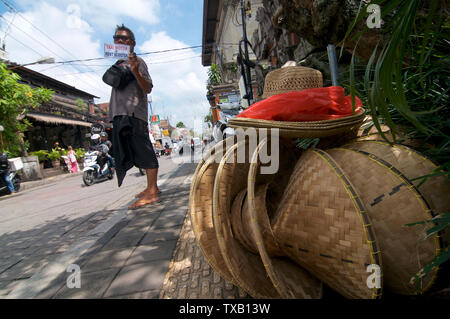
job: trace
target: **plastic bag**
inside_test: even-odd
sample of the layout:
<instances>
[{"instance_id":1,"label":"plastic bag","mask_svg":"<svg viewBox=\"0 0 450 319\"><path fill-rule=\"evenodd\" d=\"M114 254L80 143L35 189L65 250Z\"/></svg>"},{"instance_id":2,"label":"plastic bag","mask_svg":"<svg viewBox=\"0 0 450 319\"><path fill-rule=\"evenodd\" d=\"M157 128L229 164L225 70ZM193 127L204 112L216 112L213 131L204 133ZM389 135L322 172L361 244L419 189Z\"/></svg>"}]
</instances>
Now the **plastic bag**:
<instances>
[{"instance_id":1,"label":"plastic bag","mask_svg":"<svg viewBox=\"0 0 450 319\"><path fill-rule=\"evenodd\" d=\"M344 88L339 86L332 86L334 87L315 88L275 95L254 104L249 107L238 115L238 117L278 121L318 121L334 119L347 116L352 115L352 107L351 96L345 96ZM355 96L356 113L360 110L362 106L361 100Z\"/></svg>"}]
</instances>

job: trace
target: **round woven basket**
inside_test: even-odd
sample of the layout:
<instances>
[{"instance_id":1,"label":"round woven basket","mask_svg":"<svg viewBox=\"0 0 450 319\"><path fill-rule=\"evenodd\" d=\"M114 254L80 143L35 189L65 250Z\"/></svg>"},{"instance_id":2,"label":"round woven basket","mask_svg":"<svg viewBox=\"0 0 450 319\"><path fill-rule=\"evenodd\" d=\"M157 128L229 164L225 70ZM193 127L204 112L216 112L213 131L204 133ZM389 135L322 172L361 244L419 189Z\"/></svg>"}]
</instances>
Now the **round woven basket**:
<instances>
[{"instance_id":1,"label":"round woven basket","mask_svg":"<svg viewBox=\"0 0 450 319\"><path fill-rule=\"evenodd\" d=\"M254 128L258 131L260 129L278 129L280 137L295 138L317 138L331 136L354 130L358 130L364 120L365 114L364 110L360 110L357 114L332 120L319 121L299 122L273 121L245 118L234 118L230 119L228 125L234 128Z\"/></svg>"},{"instance_id":2,"label":"round woven basket","mask_svg":"<svg viewBox=\"0 0 450 319\"><path fill-rule=\"evenodd\" d=\"M220 161L223 156L222 152L225 148L226 140L220 142L207 153L198 165L193 177L191 185L190 196L189 209L192 227L198 243L206 259L211 266L217 273L230 282L234 283L233 277L227 267L221 253L220 253L213 222L212 211L213 186L216 174Z\"/></svg>"},{"instance_id":3,"label":"round woven basket","mask_svg":"<svg viewBox=\"0 0 450 319\"><path fill-rule=\"evenodd\" d=\"M285 67L269 72L266 76L262 98L267 98L273 95L295 91L300 91L306 89L323 87L323 81L321 72L317 70L310 68L299 66L288 66L290 67Z\"/></svg>"},{"instance_id":4,"label":"round woven basket","mask_svg":"<svg viewBox=\"0 0 450 319\"><path fill-rule=\"evenodd\" d=\"M394 292L401 294L416 294L416 287L410 283L411 278L424 266L431 262L440 250L440 241L438 237L422 240L424 233L423 227L406 227L405 224L431 219L432 215L429 206L411 182L395 167L391 164L372 154L362 151L340 148L327 151L344 170L350 180L356 187L371 219L373 227L377 235L384 264L384 284ZM422 293L431 287L437 273L437 269L423 278Z\"/></svg>"},{"instance_id":5,"label":"round woven basket","mask_svg":"<svg viewBox=\"0 0 450 319\"><path fill-rule=\"evenodd\" d=\"M268 211L279 206L267 204L267 196L270 186L275 189L277 185L284 190L286 184L283 180L284 176L290 176L291 172L284 169L280 170L278 174L274 176L274 181L272 184L256 185L258 179L258 169L261 163L258 160L260 151L267 143L267 139L263 139L255 151L249 169L247 190L248 192L248 208L243 215L247 224L250 226L249 233L251 237L251 242L256 246L270 279L282 298L311 299L321 298L322 294L322 283L298 265L286 258L280 258L274 257L283 255L273 233L270 222L270 217ZM283 193L277 194L275 191L275 196L271 200L280 201ZM290 152L280 152L283 154L293 154Z\"/></svg>"},{"instance_id":6,"label":"round woven basket","mask_svg":"<svg viewBox=\"0 0 450 319\"><path fill-rule=\"evenodd\" d=\"M272 224L275 238L283 251L294 261L340 294L348 298L377 298L381 296L382 279L379 286L368 287L367 282L368 277L367 266L371 264L379 265L382 273L381 257L379 249L371 223L364 206L359 198L357 190L346 176L344 172L326 152L319 150L305 152L295 166L294 171Z\"/></svg>"},{"instance_id":7,"label":"round woven basket","mask_svg":"<svg viewBox=\"0 0 450 319\"><path fill-rule=\"evenodd\" d=\"M214 185L213 202L213 217L219 249L228 268L238 286L255 298L280 298L280 296L268 278L264 266L259 256L250 252L237 240L233 234L231 222L231 203L235 198L247 185L247 178L249 166L249 158L243 163L237 163L237 149L246 145L245 141L239 141L235 146L229 149L223 158L218 168Z\"/></svg>"}]
</instances>

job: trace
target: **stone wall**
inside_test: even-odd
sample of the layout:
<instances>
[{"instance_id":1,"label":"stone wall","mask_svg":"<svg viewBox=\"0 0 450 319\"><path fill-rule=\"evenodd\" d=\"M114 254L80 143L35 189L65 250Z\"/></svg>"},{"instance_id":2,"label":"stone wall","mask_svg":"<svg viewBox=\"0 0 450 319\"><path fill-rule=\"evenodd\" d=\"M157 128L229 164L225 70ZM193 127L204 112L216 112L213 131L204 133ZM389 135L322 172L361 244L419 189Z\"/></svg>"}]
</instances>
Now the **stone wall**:
<instances>
[{"instance_id":1,"label":"stone wall","mask_svg":"<svg viewBox=\"0 0 450 319\"><path fill-rule=\"evenodd\" d=\"M285 63L290 60L300 62L312 52L316 49L304 39L289 31L280 27L277 21L277 18L282 9L281 1L277 0L263 0L263 6L259 8L256 14L256 19L259 24L258 29L254 31L250 40L259 64L255 69L258 95L262 96L264 84L264 79L267 73L274 69L279 68Z\"/></svg>"},{"instance_id":2,"label":"stone wall","mask_svg":"<svg viewBox=\"0 0 450 319\"><path fill-rule=\"evenodd\" d=\"M21 181L29 181L33 180L42 179L43 178L39 163L38 158L37 156L31 156L27 157L22 157L23 166L21 174Z\"/></svg>"}]
</instances>

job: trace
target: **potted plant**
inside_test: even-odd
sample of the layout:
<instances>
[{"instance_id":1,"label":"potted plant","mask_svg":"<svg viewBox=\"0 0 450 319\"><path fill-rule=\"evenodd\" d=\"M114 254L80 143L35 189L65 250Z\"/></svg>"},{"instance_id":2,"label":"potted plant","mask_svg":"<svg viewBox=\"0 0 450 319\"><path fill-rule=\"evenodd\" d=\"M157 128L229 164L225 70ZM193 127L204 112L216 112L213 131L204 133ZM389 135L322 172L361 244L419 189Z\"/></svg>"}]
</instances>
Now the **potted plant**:
<instances>
[{"instance_id":1,"label":"potted plant","mask_svg":"<svg viewBox=\"0 0 450 319\"><path fill-rule=\"evenodd\" d=\"M60 156L61 158L60 152L55 149L51 149L53 150L48 154L48 157L52 163L53 167L55 168L59 168L60 166Z\"/></svg>"},{"instance_id":2,"label":"potted plant","mask_svg":"<svg viewBox=\"0 0 450 319\"><path fill-rule=\"evenodd\" d=\"M40 166L41 170L45 169L44 168L44 161L48 159L49 152L45 150L40 150L31 153L32 156L37 156Z\"/></svg>"},{"instance_id":3,"label":"potted plant","mask_svg":"<svg viewBox=\"0 0 450 319\"><path fill-rule=\"evenodd\" d=\"M75 153L77 160L78 163L80 168L82 168L82 166L81 166L83 163L84 158L85 150L81 148L79 148L75 150Z\"/></svg>"}]
</instances>

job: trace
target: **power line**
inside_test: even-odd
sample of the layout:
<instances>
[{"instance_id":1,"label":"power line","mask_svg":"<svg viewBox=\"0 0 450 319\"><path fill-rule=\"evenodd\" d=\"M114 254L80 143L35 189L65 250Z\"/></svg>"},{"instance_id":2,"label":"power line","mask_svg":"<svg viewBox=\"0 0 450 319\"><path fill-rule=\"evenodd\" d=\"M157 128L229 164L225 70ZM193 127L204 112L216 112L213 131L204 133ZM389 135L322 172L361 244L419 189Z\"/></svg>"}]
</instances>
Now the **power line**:
<instances>
[{"instance_id":1,"label":"power line","mask_svg":"<svg viewBox=\"0 0 450 319\"><path fill-rule=\"evenodd\" d=\"M172 60L163 61L151 62L145 63L148 65L162 64L176 62L187 60L200 57L202 55L194 55L196 56L192 56L178 59ZM101 67L100 69L91 71L84 71L73 73L66 74L69 75L79 74L92 73L96 73L103 70L104 67L108 67L111 65L93 65L96 67ZM60 64L62 65L52 66L55 67L59 67L64 66L64 64ZM54 75L57 76L59 75Z\"/></svg>"},{"instance_id":2,"label":"power line","mask_svg":"<svg viewBox=\"0 0 450 319\"><path fill-rule=\"evenodd\" d=\"M1 0L7 7L13 10L24 20L27 22L34 28L46 37L52 42L55 44L71 56L74 57L72 54L59 44L43 31L41 30L28 20L22 15L10 4L6 1L5 0ZM96 85L98 84L94 84L93 86L97 88L102 90L101 88ZM92 82L90 82L91 86L92 84ZM85 67L89 68L88 66Z\"/></svg>"}]
</instances>

